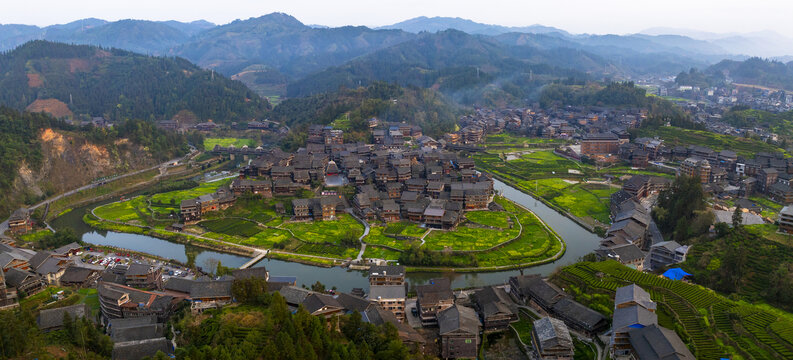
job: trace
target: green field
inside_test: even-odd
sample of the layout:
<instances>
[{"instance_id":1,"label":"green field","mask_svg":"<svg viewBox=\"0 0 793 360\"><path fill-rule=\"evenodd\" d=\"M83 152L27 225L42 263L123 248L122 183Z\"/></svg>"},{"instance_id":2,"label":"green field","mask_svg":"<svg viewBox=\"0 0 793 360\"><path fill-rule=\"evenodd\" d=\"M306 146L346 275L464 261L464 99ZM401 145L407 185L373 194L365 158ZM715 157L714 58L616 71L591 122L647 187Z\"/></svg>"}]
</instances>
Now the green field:
<instances>
[{"instance_id":1,"label":"green field","mask_svg":"<svg viewBox=\"0 0 793 360\"><path fill-rule=\"evenodd\" d=\"M408 249L413 242L405 240L399 240L392 237L387 236L383 233L386 228L379 226L372 226L368 235L363 240L368 244L387 246L395 249L404 250Z\"/></svg>"},{"instance_id":2,"label":"green field","mask_svg":"<svg viewBox=\"0 0 793 360\"><path fill-rule=\"evenodd\" d=\"M666 146L672 147L677 146L698 145L708 147L716 151L726 150L725 149L734 151L741 156L752 157L758 152L778 152L783 150L771 144L752 139L719 134L707 131L685 129L674 127L660 127L655 129L643 128L639 130L639 137L659 137L664 140Z\"/></svg>"},{"instance_id":3,"label":"green field","mask_svg":"<svg viewBox=\"0 0 793 360\"><path fill-rule=\"evenodd\" d=\"M516 330L518 334L521 341L526 345L531 346L532 342L532 337L533 323L536 319L529 316L527 312L523 311L520 311L519 315L519 319L520 320L509 325Z\"/></svg>"},{"instance_id":4,"label":"green field","mask_svg":"<svg viewBox=\"0 0 793 360\"><path fill-rule=\"evenodd\" d=\"M329 221L319 221L299 222L285 223L282 227L291 230L297 238L305 242L312 243L320 243L339 244L343 236L351 231L357 239L363 234L364 226L357 221L348 214L339 214L337 220Z\"/></svg>"},{"instance_id":5,"label":"green field","mask_svg":"<svg viewBox=\"0 0 793 360\"><path fill-rule=\"evenodd\" d=\"M162 212L166 210L177 209L177 211L182 200L193 199L203 195L214 193L219 188L227 185L231 183L232 179L227 179L218 181L201 183L199 186L191 189L181 190L155 194L156 195L151 196L153 210Z\"/></svg>"},{"instance_id":6,"label":"green field","mask_svg":"<svg viewBox=\"0 0 793 360\"><path fill-rule=\"evenodd\" d=\"M36 242L52 234L51 230L43 229L45 230L41 230L37 231L16 236L17 238L18 239L24 242Z\"/></svg>"},{"instance_id":7,"label":"green field","mask_svg":"<svg viewBox=\"0 0 793 360\"><path fill-rule=\"evenodd\" d=\"M447 248L458 251L485 250L510 240L519 234L519 230L517 227L512 229L502 230L468 227L464 225L460 225L454 231L444 231L440 230L434 231L425 237L425 243L424 247L431 250L443 250Z\"/></svg>"},{"instance_id":8,"label":"green field","mask_svg":"<svg viewBox=\"0 0 793 360\"><path fill-rule=\"evenodd\" d=\"M218 219L201 221L198 225L212 232L247 238L255 235L262 231L262 228L258 227L255 223L245 220L232 218L226 218L224 219Z\"/></svg>"},{"instance_id":9,"label":"green field","mask_svg":"<svg viewBox=\"0 0 793 360\"><path fill-rule=\"evenodd\" d=\"M779 310L769 311L763 306L758 306L732 300L704 287L683 282L670 280L651 274L637 271L613 261L594 263L582 262L564 268L553 279L558 285L566 287L572 285L581 288L583 293L591 295L597 293L605 294L609 300L617 287L635 283L649 292L654 301L671 309L676 323L680 325L678 332L698 359L740 358L766 359L777 358L793 359L793 315Z\"/></svg>"},{"instance_id":10,"label":"green field","mask_svg":"<svg viewBox=\"0 0 793 360\"><path fill-rule=\"evenodd\" d=\"M242 244L247 245L269 248L273 247L276 244L281 243L288 240L292 237L288 231L280 229L266 228L256 234L248 239L242 242Z\"/></svg>"},{"instance_id":11,"label":"green field","mask_svg":"<svg viewBox=\"0 0 793 360\"><path fill-rule=\"evenodd\" d=\"M213 150L216 145L220 145L222 147L228 147L233 144L235 147L240 148L244 146L252 147L255 145L255 141L251 139L239 138L205 138L204 143L204 148L207 152Z\"/></svg>"},{"instance_id":12,"label":"green field","mask_svg":"<svg viewBox=\"0 0 793 360\"><path fill-rule=\"evenodd\" d=\"M519 220L523 227L523 231L518 239L495 250L475 253L480 267L504 266L545 260L560 252L563 245L556 236L548 231L534 214L527 211L504 198L498 197L494 200L504 207L506 211L513 213Z\"/></svg>"},{"instance_id":13,"label":"green field","mask_svg":"<svg viewBox=\"0 0 793 360\"><path fill-rule=\"evenodd\" d=\"M384 248L373 246L367 246L363 256L365 258L376 259L395 260L399 259L400 252Z\"/></svg>"},{"instance_id":14,"label":"green field","mask_svg":"<svg viewBox=\"0 0 793 360\"><path fill-rule=\"evenodd\" d=\"M417 224L406 222L398 222L389 224L383 229L383 233L394 235L407 236L420 238L422 236L426 233L428 229L421 227Z\"/></svg>"},{"instance_id":15,"label":"green field","mask_svg":"<svg viewBox=\"0 0 793 360\"><path fill-rule=\"evenodd\" d=\"M504 229L509 228L509 215L503 212L493 211L470 211L465 213L465 217L470 221L477 224L499 228Z\"/></svg>"},{"instance_id":16,"label":"green field","mask_svg":"<svg viewBox=\"0 0 793 360\"><path fill-rule=\"evenodd\" d=\"M351 248L335 245L311 243L304 243L292 251L300 254L322 256L327 257L331 257L340 259L355 258L359 252L359 248Z\"/></svg>"},{"instance_id":17,"label":"green field","mask_svg":"<svg viewBox=\"0 0 793 360\"><path fill-rule=\"evenodd\" d=\"M150 216L150 212L146 209L147 205L146 197L142 196L140 196L121 202L116 202L98 207L93 212L102 219L128 223L135 223L141 225L146 223L146 218Z\"/></svg>"}]
</instances>

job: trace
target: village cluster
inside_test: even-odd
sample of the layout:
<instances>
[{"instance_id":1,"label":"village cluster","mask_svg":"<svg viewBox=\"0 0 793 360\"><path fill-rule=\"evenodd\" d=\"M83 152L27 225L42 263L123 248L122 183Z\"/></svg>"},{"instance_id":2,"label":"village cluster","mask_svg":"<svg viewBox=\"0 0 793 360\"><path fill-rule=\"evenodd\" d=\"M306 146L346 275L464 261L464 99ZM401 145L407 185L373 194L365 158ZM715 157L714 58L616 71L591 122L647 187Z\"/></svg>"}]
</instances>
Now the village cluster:
<instances>
[{"instance_id":1,"label":"village cluster","mask_svg":"<svg viewBox=\"0 0 793 360\"><path fill-rule=\"evenodd\" d=\"M384 124L388 130L373 130L374 144L343 144L341 130L318 126L309 127L308 145L294 153L286 153L276 149L225 148L217 147L212 152L251 160L240 171L240 177L231 183L229 190L221 189L217 193L183 201L180 206L183 219L188 222L199 220L204 212L227 208L234 202L234 196L249 192L267 197L292 195L301 190L309 190L316 186L335 187L351 184L358 188L351 204L337 194L305 199L294 199L291 204L293 220L333 220L338 212L351 207L363 219L387 222L410 221L438 228L452 228L462 220L462 211L487 209L494 193L492 178L474 170L474 160L439 148L439 142L422 135L419 127L403 124ZM404 132L410 135L417 146L412 148L406 146Z\"/></svg>"}]
</instances>

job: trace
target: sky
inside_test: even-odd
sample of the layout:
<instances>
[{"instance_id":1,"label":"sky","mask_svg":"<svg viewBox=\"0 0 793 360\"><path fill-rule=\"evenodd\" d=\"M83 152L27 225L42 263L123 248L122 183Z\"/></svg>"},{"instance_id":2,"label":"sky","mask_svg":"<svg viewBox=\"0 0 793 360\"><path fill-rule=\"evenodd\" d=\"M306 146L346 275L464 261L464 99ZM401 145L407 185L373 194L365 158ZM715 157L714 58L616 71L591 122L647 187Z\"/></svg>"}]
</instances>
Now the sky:
<instances>
[{"instance_id":1,"label":"sky","mask_svg":"<svg viewBox=\"0 0 793 360\"><path fill-rule=\"evenodd\" d=\"M615 34L635 33L651 27L681 28L720 33L742 33L771 30L793 38L793 1L781 0L664 0L486 0L292 0L284 1L262 0L224 0L220 1L190 0L35 0L31 1L1 0L0 24L29 24L42 26L65 23L83 18L94 17L112 21L122 19L170 20L189 21L203 19L219 24L259 16L273 12L283 12L294 16L303 23L333 26L360 25L372 27L391 24L418 16L439 16L460 17L484 23L512 26L525 26L535 24L557 27L574 33Z\"/></svg>"}]
</instances>

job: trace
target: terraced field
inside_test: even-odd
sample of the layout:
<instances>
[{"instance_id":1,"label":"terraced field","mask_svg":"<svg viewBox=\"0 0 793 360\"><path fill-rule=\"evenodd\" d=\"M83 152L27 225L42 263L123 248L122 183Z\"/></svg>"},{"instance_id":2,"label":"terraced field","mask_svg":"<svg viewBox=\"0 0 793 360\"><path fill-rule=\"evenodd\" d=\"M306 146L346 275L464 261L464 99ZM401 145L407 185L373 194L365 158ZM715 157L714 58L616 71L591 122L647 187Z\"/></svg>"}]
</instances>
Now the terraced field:
<instances>
[{"instance_id":1,"label":"terraced field","mask_svg":"<svg viewBox=\"0 0 793 360\"><path fill-rule=\"evenodd\" d=\"M635 283L649 292L654 300L667 306L672 310L676 322L683 326L681 338L686 339L689 346L698 359L717 359L737 355L751 359L793 359L793 315L778 316L757 306L735 302L701 286L671 280L650 274L636 271L612 261L593 263L582 262L566 267L554 279L559 285L572 284L586 288L593 292L613 293L617 287Z\"/></svg>"}]
</instances>

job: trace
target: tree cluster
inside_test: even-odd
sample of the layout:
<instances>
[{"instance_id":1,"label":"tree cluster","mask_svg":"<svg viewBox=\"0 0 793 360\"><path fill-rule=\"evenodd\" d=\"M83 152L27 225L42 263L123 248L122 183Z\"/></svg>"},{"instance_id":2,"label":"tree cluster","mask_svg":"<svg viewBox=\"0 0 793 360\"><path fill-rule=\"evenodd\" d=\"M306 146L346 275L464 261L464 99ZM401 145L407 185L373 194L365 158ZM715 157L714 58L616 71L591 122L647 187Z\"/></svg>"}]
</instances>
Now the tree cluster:
<instances>
[{"instance_id":1,"label":"tree cluster","mask_svg":"<svg viewBox=\"0 0 793 360\"><path fill-rule=\"evenodd\" d=\"M698 177L690 177L682 175L676 178L669 189L663 191L659 194L657 207L653 210L652 215L662 233L666 236L680 243L688 243L689 239L706 233L714 220L714 214L708 210L705 201L705 195Z\"/></svg>"},{"instance_id":2,"label":"tree cluster","mask_svg":"<svg viewBox=\"0 0 793 360\"><path fill-rule=\"evenodd\" d=\"M685 268L693 274L695 281L704 286L750 301L765 301L790 311L793 307L793 252L789 246L776 243L755 234L747 227L739 227L731 229L722 229L717 237L700 241L693 247L684 264Z\"/></svg>"},{"instance_id":3,"label":"tree cluster","mask_svg":"<svg viewBox=\"0 0 793 360\"><path fill-rule=\"evenodd\" d=\"M102 333L94 323L83 317L76 320L65 313L63 329L44 334L39 330L35 319L37 315L27 308L23 307L12 310L0 311L0 336L0 358L7 359L13 358L42 359L48 359L53 358L46 348L52 345L65 351L69 359L105 359L111 356L113 344L110 338Z\"/></svg>"},{"instance_id":4,"label":"tree cluster","mask_svg":"<svg viewBox=\"0 0 793 360\"><path fill-rule=\"evenodd\" d=\"M283 298L275 293L266 307L250 306L236 310L232 313L213 311L205 312L206 318L199 323L193 322L181 322L182 337L179 341L181 346L176 350L176 358L196 360L211 359L225 360L270 358L275 359L407 359L411 353L399 340L396 329L392 326L375 326L361 321L361 316L335 317L328 320L322 317L313 316L301 307L294 315L288 308Z\"/></svg>"},{"instance_id":5,"label":"tree cluster","mask_svg":"<svg viewBox=\"0 0 793 360\"><path fill-rule=\"evenodd\" d=\"M433 251L425 249L418 244L414 244L399 255L399 262L404 265L421 266L461 267L474 267L478 266L478 260L474 254L456 255L450 252L440 251Z\"/></svg>"}]
</instances>

